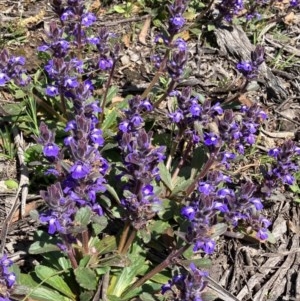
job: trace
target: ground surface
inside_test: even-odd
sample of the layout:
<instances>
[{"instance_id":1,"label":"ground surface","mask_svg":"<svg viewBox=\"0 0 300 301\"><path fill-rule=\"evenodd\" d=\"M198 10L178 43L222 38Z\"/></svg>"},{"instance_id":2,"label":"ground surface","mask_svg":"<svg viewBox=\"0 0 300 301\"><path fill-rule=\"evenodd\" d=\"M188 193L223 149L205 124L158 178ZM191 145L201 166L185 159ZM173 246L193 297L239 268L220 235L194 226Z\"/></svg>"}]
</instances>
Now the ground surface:
<instances>
[{"instance_id":1,"label":"ground surface","mask_svg":"<svg viewBox=\"0 0 300 301\"><path fill-rule=\"evenodd\" d=\"M235 26L228 28L217 29L211 33L211 44L205 43L194 35L190 35L188 39L190 54L189 66L190 74L185 83L207 97L219 98L223 102L228 102L234 99L244 104L259 102L269 114L269 119L264 125L260 137L259 146L263 151L282 142L285 138L289 137L299 142L300 124L300 13L285 13L278 9L278 15L274 15L256 31L261 43L265 47L268 64L263 66L258 80L243 94L235 93L242 80L235 68L236 61L247 59L253 47L249 39L249 32L245 33L241 27ZM300 300L300 207L295 201L296 196L282 187L266 205L266 214L273 224L272 231L276 239L276 244L260 244L256 242L246 241L241 237L226 237L219 240L210 275L225 291L229 292L239 300ZM140 34L146 19L137 13L127 20L122 15L114 14L106 15L108 8L101 7L98 2L93 2L93 9L98 12L99 26L106 24L110 29L122 36L124 46L120 59L120 68L114 79L119 88L119 98L142 91L153 76L149 63L153 50L154 31L149 27L145 41L141 41ZM23 55L27 58L27 66L32 74L39 66L39 62L35 55L37 46L42 43L44 23L51 19L52 13L45 1L23 1L21 7L8 1L0 0L0 18L1 22L0 47L5 44L12 53ZM16 262L27 265L35 259L25 255L36 225L28 213L39 204L38 191L32 190L27 198L26 216L20 220L17 212L8 227L6 248ZM3 230L10 208L15 202L15 191L6 189L0 185L0 220L1 238L4 238ZM13 179L20 180L20 166L12 159L0 159L0 180ZM259 173L259 161L241 163L236 172L244 176L250 173ZM0 93L0 105L16 101L4 91ZM224 300L236 300L228 295Z\"/></svg>"}]
</instances>

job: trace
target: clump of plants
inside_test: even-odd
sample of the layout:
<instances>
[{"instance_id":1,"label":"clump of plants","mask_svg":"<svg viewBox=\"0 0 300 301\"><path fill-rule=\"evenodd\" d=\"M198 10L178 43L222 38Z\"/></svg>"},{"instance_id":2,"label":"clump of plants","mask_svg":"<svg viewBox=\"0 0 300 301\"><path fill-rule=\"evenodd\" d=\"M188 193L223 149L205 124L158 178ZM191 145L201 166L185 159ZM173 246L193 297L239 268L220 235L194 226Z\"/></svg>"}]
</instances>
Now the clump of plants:
<instances>
[{"instance_id":1,"label":"clump of plants","mask_svg":"<svg viewBox=\"0 0 300 301\"><path fill-rule=\"evenodd\" d=\"M47 207L39 212L39 220L42 225L36 232L36 239L28 252L41 255L39 264L29 273L22 273L4 254L0 262L0 301L32 298L36 300L70 301L81 300L134 300L138 295L141 300L184 300L189 301L212 300L218 298L207 286L208 271L211 264L210 257L218 247L218 240L226 232L241 232L260 242L273 241L269 231L270 221L263 214L263 203L278 185L292 185L295 181L294 175L299 169L296 158L300 151L294 142L288 141L281 147L269 151L271 162L261 183L252 178L238 178L231 171L235 170L240 158L246 158L255 147L260 125L268 116L258 105L224 108L222 104L197 93L190 88L180 86L185 74L185 67L189 59L187 42L179 35L186 24L185 15L189 2L185 0L176 0L166 5L169 18L164 30L156 36L157 52L152 59L156 72L148 88L139 96L128 95L121 103L113 104L111 98L115 88L112 84L121 48L118 36L106 28L94 29L96 18L81 0L69 0L65 3L57 0L51 2L57 19L50 22L46 30L47 40L38 49L44 62L44 80L32 81L23 68L25 58L12 56L4 49L0 55L0 85L22 85L30 94L37 90L43 99L57 114L54 120L43 114L39 126L39 134L32 137L40 147L40 155L49 185L39 192ZM237 62L237 69L250 81L256 78L264 58L263 47L257 46L248 62ZM243 8L242 2L223 2L218 7L220 16L228 21ZM156 122L158 106L167 100L170 104L161 122ZM166 88L158 95L154 92L163 74ZM102 88L102 93L97 99L94 88ZM27 295L21 298L15 297L20 294Z\"/></svg>"}]
</instances>

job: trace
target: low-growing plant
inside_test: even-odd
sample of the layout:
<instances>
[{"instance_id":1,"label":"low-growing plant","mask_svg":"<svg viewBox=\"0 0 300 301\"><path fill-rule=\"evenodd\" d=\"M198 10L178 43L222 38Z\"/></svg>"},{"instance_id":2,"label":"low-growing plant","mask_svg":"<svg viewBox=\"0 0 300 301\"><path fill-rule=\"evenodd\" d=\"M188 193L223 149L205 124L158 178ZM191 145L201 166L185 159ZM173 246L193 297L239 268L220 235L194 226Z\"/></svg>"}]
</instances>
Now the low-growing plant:
<instances>
[{"instance_id":1,"label":"low-growing plant","mask_svg":"<svg viewBox=\"0 0 300 301\"><path fill-rule=\"evenodd\" d=\"M211 264L209 258L215 251L220 236L227 232L241 232L259 242L274 241L268 229L270 222L262 213L264 201L278 185L290 185L295 182L294 173L298 171L297 156L300 150L294 142L289 141L269 151L270 163L262 181L258 182L253 178L241 178L230 172L236 168L236 160L240 157L247 157L250 149L254 147L261 124L268 116L257 104L224 109L221 104L195 92L189 87L180 87L189 58L187 42L178 36L186 24L185 14L188 4L187 0L176 0L166 6L170 17L164 29L156 37L156 54L151 58L156 72L150 84L141 95L131 96L116 104L110 101L116 90L112 83L121 47L117 36L104 27L94 31L92 26L97 17L86 10L83 0L68 0L66 4L59 0L53 0L51 6L58 20L51 20L46 30L47 40L38 49L45 60L45 78L34 82L34 87L23 67L25 58L12 56L4 49L0 55L0 87L8 84L23 85L57 114L51 118L43 112L39 129L32 137L41 147L41 161L46 169L45 178L52 183L39 192L47 207L38 214L38 219L43 226L35 233L35 240L28 251L33 255L41 254L39 264L29 273L20 272L4 254L0 262L0 300L27 299L56 301L83 300L133 300L138 296L143 300L184 300L188 301L213 300L218 297L207 288L208 271ZM242 92L248 83L259 76L260 65L264 62L264 48L257 44L249 61L237 62L237 68L245 77L245 83L241 88ZM218 5L220 16L230 21L243 7L241 2L222 1ZM157 110L164 101L168 103L167 110L158 117ZM100 99L96 99L95 84L102 88ZM158 96L153 92L159 83L163 92ZM35 102L31 102L30 113L35 111ZM35 127L37 121L33 116L30 120ZM99 74L106 80L99 83Z\"/></svg>"}]
</instances>

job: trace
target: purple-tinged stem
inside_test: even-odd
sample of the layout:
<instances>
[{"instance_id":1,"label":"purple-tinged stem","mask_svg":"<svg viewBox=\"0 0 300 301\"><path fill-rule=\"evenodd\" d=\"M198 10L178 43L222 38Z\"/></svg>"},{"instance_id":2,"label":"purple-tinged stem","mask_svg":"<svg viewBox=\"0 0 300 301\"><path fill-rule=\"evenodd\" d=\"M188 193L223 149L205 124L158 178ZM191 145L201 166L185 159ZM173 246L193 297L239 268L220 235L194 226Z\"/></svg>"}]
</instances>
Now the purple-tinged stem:
<instances>
[{"instance_id":1,"label":"purple-tinged stem","mask_svg":"<svg viewBox=\"0 0 300 301\"><path fill-rule=\"evenodd\" d=\"M102 102L101 107L102 110L101 111L99 114L99 126L101 126L103 122L104 118L104 111L106 103L108 92L109 89L111 85L111 83L115 69L116 64L117 60L118 59L114 60L109 76L106 86Z\"/></svg>"},{"instance_id":2,"label":"purple-tinged stem","mask_svg":"<svg viewBox=\"0 0 300 301\"><path fill-rule=\"evenodd\" d=\"M177 167L172 176L172 182L173 184L178 175L181 169L184 165L190 152L193 145L193 141L191 139L188 143L188 144L180 161Z\"/></svg>"}]
</instances>

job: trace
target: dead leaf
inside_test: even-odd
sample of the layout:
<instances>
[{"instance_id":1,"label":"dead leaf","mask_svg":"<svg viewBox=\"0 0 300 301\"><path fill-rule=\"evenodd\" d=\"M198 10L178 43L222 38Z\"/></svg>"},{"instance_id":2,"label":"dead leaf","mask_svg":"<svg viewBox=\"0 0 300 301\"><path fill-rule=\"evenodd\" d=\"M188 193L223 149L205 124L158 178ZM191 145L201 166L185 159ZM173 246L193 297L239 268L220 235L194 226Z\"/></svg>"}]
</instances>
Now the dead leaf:
<instances>
[{"instance_id":1,"label":"dead leaf","mask_svg":"<svg viewBox=\"0 0 300 301\"><path fill-rule=\"evenodd\" d=\"M140 43L143 43L141 44L146 45L146 38L150 27L151 21L151 16L148 16L145 21L142 28L138 38Z\"/></svg>"},{"instance_id":2,"label":"dead leaf","mask_svg":"<svg viewBox=\"0 0 300 301\"><path fill-rule=\"evenodd\" d=\"M245 94L241 94L243 95L240 95L238 99L239 101L240 102L248 107L250 107L254 104L253 103Z\"/></svg>"},{"instance_id":3,"label":"dead leaf","mask_svg":"<svg viewBox=\"0 0 300 301\"><path fill-rule=\"evenodd\" d=\"M122 41L127 49L128 48L130 47L131 38L131 34L126 34L122 37Z\"/></svg>"},{"instance_id":4,"label":"dead leaf","mask_svg":"<svg viewBox=\"0 0 300 301\"><path fill-rule=\"evenodd\" d=\"M36 201L32 202L28 204L26 204L25 208L25 212L24 217L29 215L32 210L37 209L38 205L39 207L40 202ZM18 211L13 215L12 222L15 222L19 220L20 218L20 212Z\"/></svg>"},{"instance_id":5,"label":"dead leaf","mask_svg":"<svg viewBox=\"0 0 300 301\"><path fill-rule=\"evenodd\" d=\"M287 14L284 18L284 23L288 25L290 25L294 23L296 19L295 14L295 13L291 11L291 12Z\"/></svg>"},{"instance_id":6,"label":"dead leaf","mask_svg":"<svg viewBox=\"0 0 300 301\"><path fill-rule=\"evenodd\" d=\"M185 30L186 31L183 31L176 35L175 38L181 38L186 41L190 39L190 35L189 31Z\"/></svg>"},{"instance_id":7,"label":"dead leaf","mask_svg":"<svg viewBox=\"0 0 300 301\"><path fill-rule=\"evenodd\" d=\"M117 103L122 101L125 99L123 97L116 95L118 96L113 97L112 99L112 103Z\"/></svg>"}]
</instances>

